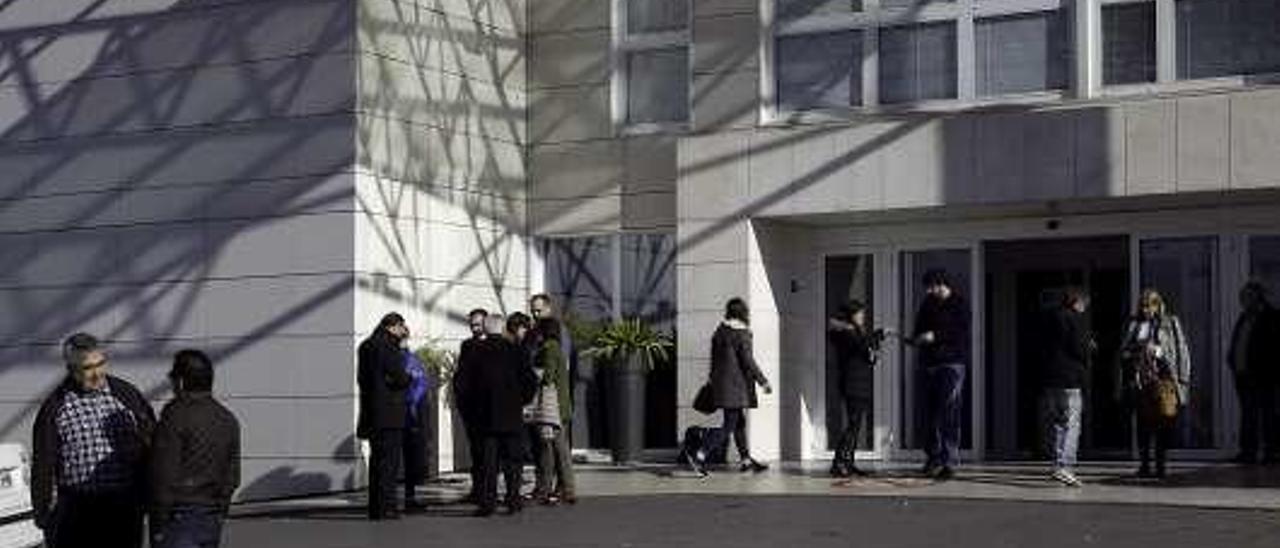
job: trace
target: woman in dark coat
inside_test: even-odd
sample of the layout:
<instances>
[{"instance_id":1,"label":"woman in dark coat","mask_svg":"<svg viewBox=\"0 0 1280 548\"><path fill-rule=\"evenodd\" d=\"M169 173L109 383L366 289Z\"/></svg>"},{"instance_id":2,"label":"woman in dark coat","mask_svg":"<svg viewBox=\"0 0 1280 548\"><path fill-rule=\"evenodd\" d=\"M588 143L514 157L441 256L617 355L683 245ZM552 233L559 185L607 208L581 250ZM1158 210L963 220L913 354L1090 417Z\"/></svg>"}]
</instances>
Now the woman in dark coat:
<instances>
[{"instance_id":1,"label":"woman in dark coat","mask_svg":"<svg viewBox=\"0 0 1280 548\"><path fill-rule=\"evenodd\" d=\"M857 443L862 436L872 406L873 369L884 334L883 330L871 330L867 324L865 306L861 301L853 300L841 306L837 315L828 321L828 337L834 349L839 373L839 390L845 404L846 424L840 438L832 464L831 475L836 477L861 476L866 473L857 468L854 457Z\"/></svg>"},{"instance_id":2,"label":"woman in dark coat","mask_svg":"<svg viewBox=\"0 0 1280 548\"><path fill-rule=\"evenodd\" d=\"M713 401L716 407L722 410L724 422L721 429L713 432L710 442L711 447L726 448L731 432L739 454L741 470L758 472L766 470L768 466L750 457L746 426L745 409L759 406L754 386L759 383L767 395L772 392L771 386L760 370L753 357L752 334L748 326L749 318L748 308L741 298L732 298L726 305L725 319L718 327L712 338L710 379ZM698 468L705 462L706 451L699 451L697 455Z\"/></svg>"}]
</instances>

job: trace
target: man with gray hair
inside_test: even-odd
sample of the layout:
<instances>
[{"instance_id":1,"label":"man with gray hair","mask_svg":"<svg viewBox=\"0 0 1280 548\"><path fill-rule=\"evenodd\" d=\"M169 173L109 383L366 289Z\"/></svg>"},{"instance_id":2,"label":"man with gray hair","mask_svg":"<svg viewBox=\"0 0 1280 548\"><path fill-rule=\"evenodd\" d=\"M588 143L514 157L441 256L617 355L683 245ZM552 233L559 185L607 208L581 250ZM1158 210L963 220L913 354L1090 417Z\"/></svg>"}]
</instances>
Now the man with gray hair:
<instances>
[{"instance_id":1,"label":"man with gray hair","mask_svg":"<svg viewBox=\"0 0 1280 548\"><path fill-rule=\"evenodd\" d=\"M133 548L142 546L146 471L145 463L156 421L152 408L140 391L131 384L107 373L107 353L98 340L88 333L76 333L63 342L62 351L67 370L66 378L41 405L33 427L31 496L37 525L44 531L47 545L56 548L103 546Z\"/></svg>"}]
</instances>

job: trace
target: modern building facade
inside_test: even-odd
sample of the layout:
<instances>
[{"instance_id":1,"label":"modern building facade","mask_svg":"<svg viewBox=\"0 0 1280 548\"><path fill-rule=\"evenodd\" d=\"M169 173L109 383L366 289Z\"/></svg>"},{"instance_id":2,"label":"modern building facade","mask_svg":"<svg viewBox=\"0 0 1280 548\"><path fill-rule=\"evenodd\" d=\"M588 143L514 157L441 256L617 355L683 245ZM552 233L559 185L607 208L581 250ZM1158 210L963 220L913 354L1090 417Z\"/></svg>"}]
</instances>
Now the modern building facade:
<instances>
[{"instance_id":1,"label":"modern building facade","mask_svg":"<svg viewBox=\"0 0 1280 548\"><path fill-rule=\"evenodd\" d=\"M332 490L361 484L360 448L354 439L354 346L389 308L407 315L418 344L457 345L471 307L516 311L534 291L553 292L575 322L637 316L677 333L676 363L650 376L648 444L671 447L681 426L708 421L688 408L708 369L709 339L727 298L742 295L753 308L757 355L777 389L751 417L753 453L768 458L803 459L827 457L840 425L821 326L842 298L864 298L880 326L908 330L923 269L944 265L972 304L975 357L967 390L966 450L976 459L1023 458L1035 447L1031 317L1066 284L1086 285L1094 297L1093 323L1105 354L1141 286L1161 288L1190 329L1196 374L1193 401L1179 433L1183 456L1214 459L1234 449L1235 394L1222 358L1236 308L1234 291L1251 275L1280 290L1280 62L1280 3L1273 0L89 0L17 0L0 7L0 164L0 439L26 441L37 402L61 375L56 344L70 331L89 330L110 340L114 368L162 400L168 355L185 345L209 348L219 363L219 388L245 425L245 499ZM915 380L909 352L891 344L876 375L874 427L862 443L866 458L912 458ZM1130 435L1109 397L1110 379L1098 368L1086 418L1085 457L1127 457ZM608 444L606 373L579 362L575 435L584 447ZM440 461L450 467L453 445L445 441Z\"/></svg>"}]
</instances>

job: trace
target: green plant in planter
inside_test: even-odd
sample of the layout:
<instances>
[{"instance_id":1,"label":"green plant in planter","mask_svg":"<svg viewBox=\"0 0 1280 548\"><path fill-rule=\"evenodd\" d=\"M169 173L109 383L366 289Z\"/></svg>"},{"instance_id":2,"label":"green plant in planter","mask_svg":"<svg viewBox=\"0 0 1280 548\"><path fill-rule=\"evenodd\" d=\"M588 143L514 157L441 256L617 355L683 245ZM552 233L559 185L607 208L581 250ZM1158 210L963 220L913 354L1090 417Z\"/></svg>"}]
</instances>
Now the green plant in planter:
<instances>
[{"instance_id":1,"label":"green plant in planter","mask_svg":"<svg viewBox=\"0 0 1280 548\"><path fill-rule=\"evenodd\" d=\"M636 357L646 371L651 370L659 363L665 363L674 344L671 337L667 334L654 330L651 326L637 318L630 318L615 322L610 322L603 325L591 340L590 347L583 354L594 359L598 359L605 363L617 363L630 357Z\"/></svg>"},{"instance_id":2,"label":"green plant in planter","mask_svg":"<svg viewBox=\"0 0 1280 548\"><path fill-rule=\"evenodd\" d=\"M451 381L456 368L456 355L453 351L443 348L439 339L432 339L425 345L417 349L415 353L425 366L428 374L438 381L436 386L442 387L448 385Z\"/></svg>"}]
</instances>

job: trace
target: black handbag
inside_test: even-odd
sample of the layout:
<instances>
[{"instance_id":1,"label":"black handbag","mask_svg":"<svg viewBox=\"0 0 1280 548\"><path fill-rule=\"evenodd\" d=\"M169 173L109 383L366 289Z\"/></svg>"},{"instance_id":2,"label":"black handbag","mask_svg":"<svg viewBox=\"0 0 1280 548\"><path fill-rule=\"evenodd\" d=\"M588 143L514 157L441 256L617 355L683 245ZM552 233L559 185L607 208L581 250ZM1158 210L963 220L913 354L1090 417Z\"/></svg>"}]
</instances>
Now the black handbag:
<instances>
[{"instance_id":1,"label":"black handbag","mask_svg":"<svg viewBox=\"0 0 1280 548\"><path fill-rule=\"evenodd\" d=\"M710 383L705 383L699 390L696 395L693 402L693 409L704 414L711 414L718 410L714 403L712 388Z\"/></svg>"}]
</instances>

